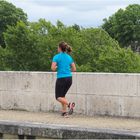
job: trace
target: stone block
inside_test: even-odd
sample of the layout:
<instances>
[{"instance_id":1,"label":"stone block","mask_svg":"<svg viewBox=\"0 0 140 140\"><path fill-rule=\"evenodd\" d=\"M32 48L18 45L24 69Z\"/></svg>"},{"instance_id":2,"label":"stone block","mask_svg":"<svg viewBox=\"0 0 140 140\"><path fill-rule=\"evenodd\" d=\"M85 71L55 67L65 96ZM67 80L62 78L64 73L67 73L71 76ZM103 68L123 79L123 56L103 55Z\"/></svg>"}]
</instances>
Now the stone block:
<instances>
[{"instance_id":1,"label":"stone block","mask_svg":"<svg viewBox=\"0 0 140 140\"><path fill-rule=\"evenodd\" d=\"M55 89L56 75L55 73L39 73L37 78L38 84L38 90L42 92L54 93Z\"/></svg>"},{"instance_id":2,"label":"stone block","mask_svg":"<svg viewBox=\"0 0 140 140\"><path fill-rule=\"evenodd\" d=\"M93 116L96 115L105 115L110 116L108 115L115 116L119 116L120 112L119 105L120 107L119 102L119 97L111 96L98 96L94 95L96 96L89 95L88 97L87 95L87 115Z\"/></svg>"},{"instance_id":3,"label":"stone block","mask_svg":"<svg viewBox=\"0 0 140 140\"><path fill-rule=\"evenodd\" d=\"M70 93L77 93L77 74L74 73L72 79L72 85L69 90Z\"/></svg>"},{"instance_id":4,"label":"stone block","mask_svg":"<svg viewBox=\"0 0 140 140\"><path fill-rule=\"evenodd\" d=\"M0 103L1 109L13 109L15 104L16 97L14 93L14 91L0 91Z\"/></svg>"},{"instance_id":5,"label":"stone block","mask_svg":"<svg viewBox=\"0 0 140 140\"><path fill-rule=\"evenodd\" d=\"M13 73L4 72L2 73L1 71L0 76L0 90L7 90L14 89L15 81L15 77Z\"/></svg>"},{"instance_id":6,"label":"stone block","mask_svg":"<svg viewBox=\"0 0 140 140\"><path fill-rule=\"evenodd\" d=\"M68 93L66 96L67 100L70 102L75 102L76 106L75 107L74 112L82 114L86 114L86 102L87 104L86 99L86 95L81 95Z\"/></svg>"},{"instance_id":7,"label":"stone block","mask_svg":"<svg viewBox=\"0 0 140 140\"><path fill-rule=\"evenodd\" d=\"M123 97L123 112L122 116L129 117L140 117L140 97Z\"/></svg>"},{"instance_id":8,"label":"stone block","mask_svg":"<svg viewBox=\"0 0 140 140\"><path fill-rule=\"evenodd\" d=\"M137 94L137 77L136 75L122 74L94 74L88 73L90 74L77 74L77 93L81 94L85 94L102 95L109 95L132 96L136 96Z\"/></svg>"},{"instance_id":9,"label":"stone block","mask_svg":"<svg viewBox=\"0 0 140 140\"><path fill-rule=\"evenodd\" d=\"M139 96L140 98L140 74L137 74L137 96Z\"/></svg>"}]
</instances>

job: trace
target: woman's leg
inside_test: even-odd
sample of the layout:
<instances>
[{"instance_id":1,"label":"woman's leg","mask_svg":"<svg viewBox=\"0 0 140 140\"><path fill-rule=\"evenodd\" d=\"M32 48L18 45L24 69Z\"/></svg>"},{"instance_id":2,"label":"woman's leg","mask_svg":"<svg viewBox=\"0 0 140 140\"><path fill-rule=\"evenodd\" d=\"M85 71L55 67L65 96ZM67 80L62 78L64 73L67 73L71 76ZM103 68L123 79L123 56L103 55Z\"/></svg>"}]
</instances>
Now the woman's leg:
<instances>
[{"instance_id":1,"label":"woman's leg","mask_svg":"<svg viewBox=\"0 0 140 140\"><path fill-rule=\"evenodd\" d=\"M62 93L63 97L60 97L56 99L60 102L61 102L63 109L64 110L66 111L67 107L69 104L69 103L65 97L65 96L67 92L71 86L72 84L72 77L68 77L70 78L66 78L64 79L63 88L63 92Z\"/></svg>"},{"instance_id":2,"label":"woman's leg","mask_svg":"<svg viewBox=\"0 0 140 140\"><path fill-rule=\"evenodd\" d=\"M65 112L67 112L67 106L65 104L61 103L62 105L62 113Z\"/></svg>"},{"instance_id":3,"label":"woman's leg","mask_svg":"<svg viewBox=\"0 0 140 140\"><path fill-rule=\"evenodd\" d=\"M67 108L69 105L69 103L65 97L66 94L70 87L72 83L72 78L65 78L61 79L57 79L56 84L55 90L57 102L58 100L62 105L62 112L67 112Z\"/></svg>"},{"instance_id":4,"label":"woman's leg","mask_svg":"<svg viewBox=\"0 0 140 140\"><path fill-rule=\"evenodd\" d=\"M62 105L62 112L67 112L67 107L69 103L66 99L65 97L58 97L57 99Z\"/></svg>"},{"instance_id":5,"label":"woman's leg","mask_svg":"<svg viewBox=\"0 0 140 140\"><path fill-rule=\"evenodd\" d=\"M66 99L65 97L58 97L57 100L64 105L68 105L69 103Z\"/></svg>"}]
</instances>

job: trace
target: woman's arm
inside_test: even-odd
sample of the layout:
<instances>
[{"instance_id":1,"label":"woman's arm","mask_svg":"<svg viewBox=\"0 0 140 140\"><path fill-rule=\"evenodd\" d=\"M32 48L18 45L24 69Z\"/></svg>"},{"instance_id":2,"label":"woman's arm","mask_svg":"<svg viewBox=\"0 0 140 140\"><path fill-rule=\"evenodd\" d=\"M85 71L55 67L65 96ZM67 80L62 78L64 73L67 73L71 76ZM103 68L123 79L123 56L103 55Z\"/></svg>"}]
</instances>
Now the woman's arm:
<instances>
[{"instance_id":1,"label":"woman's arm","mask_svg":"<svg viewBox=\"0 0 140 140\"><path fill-rule=\"evenodd\" d=\"M72 72L76 72L76 67L74 61L71 65L71 70Z\"/></svg>"},{"instance_id":2,"label":"woman's arm","mask_svg":"<svg viewBox=\"0 0 140 140\"><path fill-rule=\"evenodd\" d=\"M52 71L56 71L57 67L57 63L56 62L52 62L52 63L51 67Z\"/></svg>"}]
</instances>

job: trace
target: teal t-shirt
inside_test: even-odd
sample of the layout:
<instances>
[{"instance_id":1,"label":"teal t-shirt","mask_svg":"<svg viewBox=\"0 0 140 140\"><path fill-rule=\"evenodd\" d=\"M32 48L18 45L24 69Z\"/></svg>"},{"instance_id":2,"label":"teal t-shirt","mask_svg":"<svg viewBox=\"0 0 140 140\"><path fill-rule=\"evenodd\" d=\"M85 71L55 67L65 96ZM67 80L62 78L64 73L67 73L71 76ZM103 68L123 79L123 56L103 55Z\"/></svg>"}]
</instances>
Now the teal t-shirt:
<instances>
[{"instance_id":1,"label":"teal t-shirt","mask_svg":"<svg viewBox=\"0 0 140 140\"><path fill-rule=\"evenodd\" d=\"M72 76L71 69L71 65L73 62L73 60L71 56L66 53L65 53L62 52L58 54L53 57L53 62L56 62L57 64L57 78L71 77Z\"/></svg>"}]
</instances>

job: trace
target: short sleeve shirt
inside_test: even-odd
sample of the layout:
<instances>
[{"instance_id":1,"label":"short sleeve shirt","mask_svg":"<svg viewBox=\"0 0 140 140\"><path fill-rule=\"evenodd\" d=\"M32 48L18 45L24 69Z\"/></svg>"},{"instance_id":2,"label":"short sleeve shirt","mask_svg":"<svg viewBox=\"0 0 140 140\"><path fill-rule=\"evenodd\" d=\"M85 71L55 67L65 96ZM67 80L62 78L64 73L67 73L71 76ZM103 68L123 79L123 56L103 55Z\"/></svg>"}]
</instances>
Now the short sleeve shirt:
<instances>
[{"instance_id":1,"label":"short sleeve shirt","mask_svg":"<svg viewBox=\"0 0 140 140\"><path fill-rule=\"evenodd\" d=\"M54 56L52 61L57 63L57 78L61 78L70 77L72 76L71 69L71 64L74 62L71 56L66 53L61 52L61 53L58 54Z\"/></svg>"}]
</instances>

